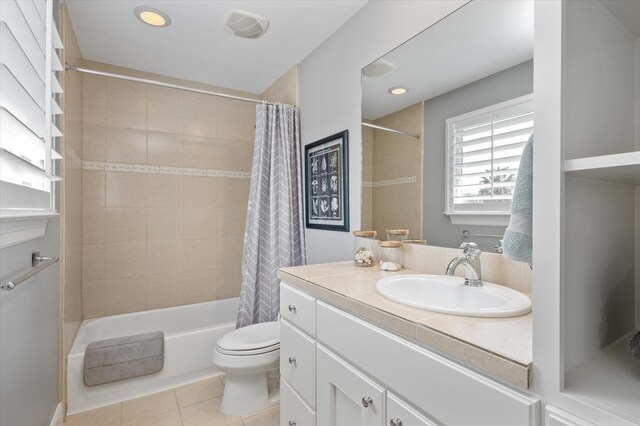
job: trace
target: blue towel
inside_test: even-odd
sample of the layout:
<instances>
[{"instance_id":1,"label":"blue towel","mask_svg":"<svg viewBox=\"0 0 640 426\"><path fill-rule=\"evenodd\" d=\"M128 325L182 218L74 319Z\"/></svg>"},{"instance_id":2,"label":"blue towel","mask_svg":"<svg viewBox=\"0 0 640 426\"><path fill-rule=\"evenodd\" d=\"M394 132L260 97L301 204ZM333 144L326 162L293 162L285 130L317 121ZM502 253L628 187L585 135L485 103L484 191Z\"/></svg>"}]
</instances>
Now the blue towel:
<instances>
[{"instance_id":1,"label":"blue towel","mask_svg":"<svg viewBox=\"0 0 640 426\"><path fill-rule=\"evenodd\" d=\"M533 169L533 135L532 135L523 150L512 201L512 209L509 224L504 235L503 246L503 256L509 259L528 263L532 266L532 223Z\"/></svg>"}]
</instances>

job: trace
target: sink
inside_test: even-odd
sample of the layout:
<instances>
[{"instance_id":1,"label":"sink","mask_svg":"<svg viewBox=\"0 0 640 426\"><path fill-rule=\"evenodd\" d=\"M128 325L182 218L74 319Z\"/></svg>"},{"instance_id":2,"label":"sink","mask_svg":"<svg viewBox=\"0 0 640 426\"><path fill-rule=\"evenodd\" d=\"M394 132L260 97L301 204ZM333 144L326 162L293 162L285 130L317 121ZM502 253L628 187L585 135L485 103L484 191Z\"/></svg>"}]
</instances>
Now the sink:
<instances>
[{"instance_id":1,"label":"sink","mask_svg":"<svg viewBox=\"0 0 640 426\"><path fill-rule=\"evenodd\" d=\"M480 317L510 317L526 314L531 311L531 300L525 295L507 287L483 281L483 287L473 287L465 286L463 278L450 276L430 275L402 275L380 279L376 282L376 291L386 298L404 305L435 312L457 315Z\"/></svg>"}]
</instances>

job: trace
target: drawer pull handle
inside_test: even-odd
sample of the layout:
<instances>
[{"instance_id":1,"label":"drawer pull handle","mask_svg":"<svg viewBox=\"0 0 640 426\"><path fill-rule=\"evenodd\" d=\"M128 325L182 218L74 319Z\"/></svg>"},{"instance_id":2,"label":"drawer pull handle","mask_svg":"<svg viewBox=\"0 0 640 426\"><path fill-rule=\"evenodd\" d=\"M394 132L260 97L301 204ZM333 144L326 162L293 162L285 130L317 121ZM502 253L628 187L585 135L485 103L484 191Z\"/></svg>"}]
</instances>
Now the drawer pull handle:
<instances>
[{"instance_id":1,"label":"drawer pull handle","mask_svg":"<svg viewBox=\"0 0 640 426\"><path fill-rule=\"evenodd\" d=\"M363 397L362 399L362 403L363 407L367 408L374 403L371 397Z\"/></svg>"},{"instance_id":2,"label":"drawer pull handle","mask_svg":"<svg viewBox=\"0 0 640 426\"><path fill-rule=\"evenodd\" d=\"M290 420L288 423L289 426L296 426L296 421L294 420Z\"/></svg>"},{"instance_id":3,"label":"drawer pull handle","mask_svg":"<svg viewBox=\"0 0 640 426\"><path fill-rule=\"evenodd\" d=\"M403 421L402 423L401 419L397 418L398 419L393 419L390 421L390 425L393 426L403 426Z\"/></svg>"},{"instance_id":4,"label":"drawer pull handle","mask_svg":"<svg viewBox=\"0 0 640 426\"><path fill-rule=\"evenodd\" d=\"M291 312L296 312L297 309L295 305L291 304L289 305L288 306L288 310Z\"/></svg>"},{"instance_id":5,"label":"drawer pull handle","mask_svg":"<svg viewBox=\"0 0 640 426\"><path fill-rule=\"evenodd\" d=\"M289 357L288 360L290 364L296 364L296 358L294 357Z\"/></svg>"}]
</instances>

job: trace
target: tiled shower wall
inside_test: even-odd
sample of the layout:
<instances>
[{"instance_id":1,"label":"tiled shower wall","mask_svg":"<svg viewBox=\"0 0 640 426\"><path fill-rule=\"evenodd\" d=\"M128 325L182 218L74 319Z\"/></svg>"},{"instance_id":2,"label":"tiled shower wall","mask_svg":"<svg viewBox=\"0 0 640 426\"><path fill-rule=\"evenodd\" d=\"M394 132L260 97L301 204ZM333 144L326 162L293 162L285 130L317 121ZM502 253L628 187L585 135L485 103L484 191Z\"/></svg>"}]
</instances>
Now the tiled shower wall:
<instances>
[{"instance_id":1,"label":"tiled shower wall","mask_svg":"<svg viewBox=\"0 0 640 426\"><path fill-rule=\"evenodd\" d=\"M384 131L363 127L363 159L362 218L363 228L376 230L380 239L386 239L385 229L410 229L409 237L415 239L423 239L421 210L422 202L422 156L423 143L421 139L396 134ZM423 103L421 102L373 121L374 124L416 134L423 134Z\"/></svg>"},{"instance_id":2,"label":"tiled shower wall","mask_svg":"<svg viewBox=\"0 0 640 426\"><path fill-rule=\"evenodd\" d=\"M240 273L255 123L255 104L85 74L83 78L84 89L83 164L83 264L82 281L84 318L89 318L238 296L241 277ZM98 63L85 63L88 67L256 98L255 95L166 78Z\"/></svg>"},{"instance_id":3,"label":"tiled shower wall","mask_svg":"<svg viewBox=\"0 0 640 426\"><path fill-rule=\"evenodd\" d=\"M82 126L83 101L82 78L78 73L66 72L63 79L64 89L63 105L64 111L62 129L64 136L62 143L62 163L61 218L63 255L61 259L61 281L62 285L61 310L62 325L61 342L61 355L64 360L70 350L82 319L82 253L83 249L82 234ZM64 62L75 65L82 65L82 58L76 37L66 8L62 7L60 12L61 20L59 26L62 30ZM62 402L66 400L66 361L61 365L60 380Z\"/></svg>"}]
</instances>

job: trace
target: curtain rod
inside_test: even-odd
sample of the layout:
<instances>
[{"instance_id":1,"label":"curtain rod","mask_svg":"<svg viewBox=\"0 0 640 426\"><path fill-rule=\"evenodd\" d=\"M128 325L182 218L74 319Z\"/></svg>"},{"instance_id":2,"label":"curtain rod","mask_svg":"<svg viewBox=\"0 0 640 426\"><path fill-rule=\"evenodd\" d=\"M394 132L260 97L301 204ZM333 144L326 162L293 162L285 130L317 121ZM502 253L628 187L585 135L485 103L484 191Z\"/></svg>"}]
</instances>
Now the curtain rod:
<instances>
[{"instance_id":1,"label":"curtain rod","mask_svg":"<svg viewBox=\"0 0 640 426\"><path fill-rule=\"evenodd\" d=\"M370 123L364 122L361 123L362 127L363 126L385 131L402 135L412 137L419 139L421 138L421 135L419 134L410 133L385 127L376 125Z\"/></svg>"},{"instance_id":2,"label":"curtain rod","mask_svg":"<svg viewBox=\"0 0 640 426\"><path fill-rule=\"evenodd\" d=\"M270 105L276 105L275 103L243 97L209 91L157 81L153 80L134 77L118 74L106 72L65 64L65 70L71 70L83 73L114 78L124 80L147 84L181 90L208 95L220 97L259 104L263 103Z\"/></svg>"}]
</instances>

